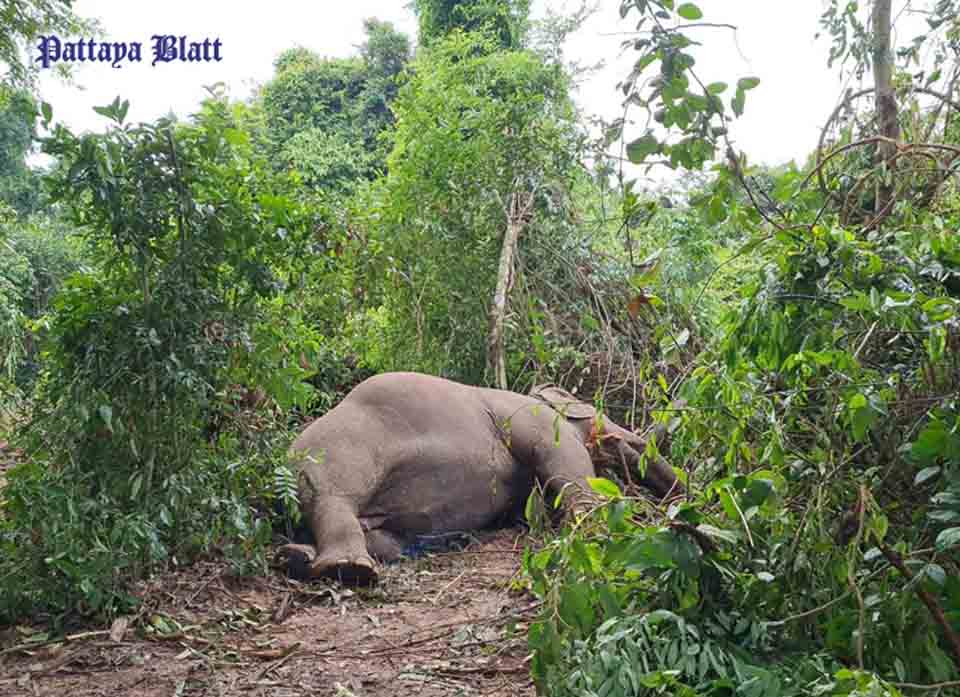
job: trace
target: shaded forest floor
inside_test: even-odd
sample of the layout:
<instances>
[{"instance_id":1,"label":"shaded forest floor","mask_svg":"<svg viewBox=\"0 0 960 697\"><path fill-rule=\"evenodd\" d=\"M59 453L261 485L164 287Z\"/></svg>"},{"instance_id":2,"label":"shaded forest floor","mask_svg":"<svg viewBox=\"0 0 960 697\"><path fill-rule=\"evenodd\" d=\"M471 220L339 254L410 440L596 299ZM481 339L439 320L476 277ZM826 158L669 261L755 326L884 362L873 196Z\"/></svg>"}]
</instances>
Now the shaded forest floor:
<instances>
[{"instance_id":1,"label":"shaded forest floor","mask_svg":"<svg viewBox=\"0 0 960 697\"><path fill-rule=\"evenodd\" d=\"M518 567L523 545L518 529L480 533L462 550L428 555L388 566L377 589L352 591L333 584L302 584L285 578L279 571L269 576L242 579L231 576L225 563L206 562L144 582L136 592L145 601L136 617L122 618L109 627L76 628L68 641L49 645L40 627L21 626L0 630L0 695L78 695L184 697L206 695L381 697L397 695L448 696L461 695L522 696L535 694L528 678L526 627L536 608L530 596L511 590L511 580Z\"/></svg>"}]
</instances>

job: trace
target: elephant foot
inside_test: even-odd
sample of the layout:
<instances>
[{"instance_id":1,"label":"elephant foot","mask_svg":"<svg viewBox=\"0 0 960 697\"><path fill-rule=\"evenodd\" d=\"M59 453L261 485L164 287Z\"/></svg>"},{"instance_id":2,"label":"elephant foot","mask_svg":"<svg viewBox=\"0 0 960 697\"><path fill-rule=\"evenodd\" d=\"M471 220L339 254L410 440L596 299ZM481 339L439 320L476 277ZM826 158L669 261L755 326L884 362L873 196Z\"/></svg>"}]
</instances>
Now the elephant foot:
<instances>
[{"instance_id":1,"label":"elephant foot","mask_svg":"<svg viewBox=\"0 0 960 697\"><path fill-rule=\"evenodd\" d=\"M335 561L327 560L317 560L312 563L310 569L310 578L333 578L344 585L369 587L375 585L379 579L379 573L375 562L367 556L362 556L349 559L340 559Z\"/></svg>"},{"instance_id":2,"label":"elephant foot","mask_svg":"<svg viewBox=\"0 0 960 697\"><path fill-rule=\"evenodd\" d=\"M311 568L317 556L315 548L309 545L297 544L289 544L281 546L277 553L277 558L285 558L287 567L288 575L292 578L303 581L309 581L312 577L311 572Z\"/></svg>"}]
</instances>

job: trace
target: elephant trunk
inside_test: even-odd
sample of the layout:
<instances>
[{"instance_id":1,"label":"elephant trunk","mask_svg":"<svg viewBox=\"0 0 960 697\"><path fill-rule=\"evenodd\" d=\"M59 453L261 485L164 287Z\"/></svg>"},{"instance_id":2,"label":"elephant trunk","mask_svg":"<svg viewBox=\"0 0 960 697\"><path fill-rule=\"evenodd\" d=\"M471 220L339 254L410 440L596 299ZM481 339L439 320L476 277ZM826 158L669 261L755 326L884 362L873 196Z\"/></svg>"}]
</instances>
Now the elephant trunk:
<instances>
[{"instance_id":1,"label":"elephant trunk","mask_svg":"<svg viewBox=\"0 0 960 697\"><path fill-rule=\"evenodd\" d=\"M615 444L613 453L606 453L604 458L608 464L621 464L628 469L628 473L640 471L642 454L646 449L647 441L623 428L615 427L611 424L606 428L607 434L614 436L610 440ZM652 458L647 459L641 483L662 498L683 492L684 488L677 478L671 466L664 458L658 454Z\"/></svg>"}]
</instances>

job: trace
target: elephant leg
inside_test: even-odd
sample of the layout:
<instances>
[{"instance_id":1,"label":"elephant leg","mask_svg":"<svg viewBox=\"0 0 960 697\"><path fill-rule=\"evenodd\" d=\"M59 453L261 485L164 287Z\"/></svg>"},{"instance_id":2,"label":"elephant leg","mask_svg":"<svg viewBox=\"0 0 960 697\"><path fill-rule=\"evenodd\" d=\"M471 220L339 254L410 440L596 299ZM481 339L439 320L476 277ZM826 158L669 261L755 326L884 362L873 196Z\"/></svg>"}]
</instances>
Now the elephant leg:
<instances>
[{"instance_id":1,"label":"elephant leg","mask_svg":"<svg viewBox=\"0 0 960 697\"><path fill-rule=\"evenodd\" d=\"M365 535L352 504L342 497L330 496L318 496L312 500L308 524L316 541L316 558L302 562L309 566L304 575L309 578L330 577L350 585L374 585L379 577L376 565L368 553Z\"/></svg>"},{"instance_id":2,"label":"elephant leg","mask_svg":"<svg viewBox=\"0 0 960 697\"><path fill-rule=\"evenodd\" d=\"M366 532L366 546L370 555L381 562L389 562L397 560L401 557L404 544L402 539L397 535L384 529L378 528Z\"/></svg>"}]
</instances>

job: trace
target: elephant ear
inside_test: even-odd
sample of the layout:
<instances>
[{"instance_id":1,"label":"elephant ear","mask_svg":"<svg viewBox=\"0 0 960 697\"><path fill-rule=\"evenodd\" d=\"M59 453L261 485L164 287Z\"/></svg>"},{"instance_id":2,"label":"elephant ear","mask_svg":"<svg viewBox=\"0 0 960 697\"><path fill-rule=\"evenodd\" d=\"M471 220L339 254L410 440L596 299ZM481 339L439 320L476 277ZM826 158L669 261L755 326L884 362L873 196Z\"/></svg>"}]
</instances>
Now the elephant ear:
<instances>
[{"instance_id":1,"label":"elephant ear","mask_svg":"<svg viewBox=\"0 0 960 697\"><path fill-rule=\"evenodd\" d=\"M550 384L535 386L531 391L530 395L544 402L556 411L562 414L568 419L573 420L591 419L596 417L596 410L593 406L578 399L574 395L559 387Z\"/></svg>"}]
</instances>

